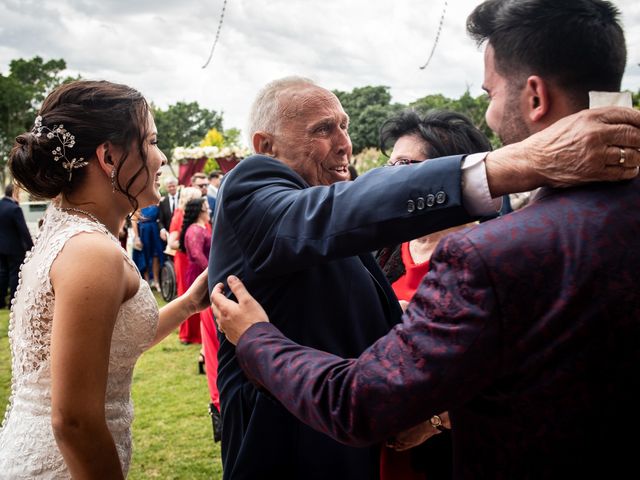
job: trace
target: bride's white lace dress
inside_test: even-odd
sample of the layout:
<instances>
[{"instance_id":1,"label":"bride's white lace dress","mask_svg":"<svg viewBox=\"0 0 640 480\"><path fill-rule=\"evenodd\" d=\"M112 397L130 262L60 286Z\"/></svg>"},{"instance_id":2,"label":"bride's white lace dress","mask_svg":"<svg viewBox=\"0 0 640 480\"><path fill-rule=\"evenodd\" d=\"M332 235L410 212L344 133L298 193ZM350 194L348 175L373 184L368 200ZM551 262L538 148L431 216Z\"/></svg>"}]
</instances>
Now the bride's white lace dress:
<instances>
[{"instance_id":1,"label":"bride's white lace dress","mask_svg":"<svg viewBox=\"0 0 640 480\"><path fill-rule=\"evenodd\" d=\"M0 432L0 479L58 479L71 478L55 441L51 425L51 396L50 343L55 300L49 275L52 263L71 237L82 232L99 232L117 241L105 228L91 220L51 207L45 215L44 224L32 250L27 256L21 272L21 279L11 311L9 329L12 358L12 381L10 402ZM141 279L139 291L120 307L115 325L111 344L105 412L107 423L115 442L125 477L128 471L131 457L131 425L133 418L133 408L130 393L134 365L139 356L150 344L156 333L158 321L158 307L148 284Z\"/></svg>"}]
</instances>

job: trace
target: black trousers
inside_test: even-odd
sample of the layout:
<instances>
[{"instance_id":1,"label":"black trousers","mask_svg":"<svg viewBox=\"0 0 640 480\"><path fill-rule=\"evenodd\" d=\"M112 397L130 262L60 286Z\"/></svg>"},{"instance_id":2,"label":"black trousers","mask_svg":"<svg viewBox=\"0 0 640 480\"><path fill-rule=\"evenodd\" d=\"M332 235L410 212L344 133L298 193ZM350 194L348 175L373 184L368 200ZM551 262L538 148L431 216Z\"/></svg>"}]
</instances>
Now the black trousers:
<instances>
[{"instance_id":1,"label":"black trousers","mask_svg":"<svg viewBox=\"0 0 640 480\"><path fill-rule=\"evenodd\" d=\"M18 283L19 270L25 256L24 254L0 254L0 308L4 308L8 306L15 293ZM10 289L9 304L5 301L7 293L7 289Z\"/></svg>"}]
</instances>

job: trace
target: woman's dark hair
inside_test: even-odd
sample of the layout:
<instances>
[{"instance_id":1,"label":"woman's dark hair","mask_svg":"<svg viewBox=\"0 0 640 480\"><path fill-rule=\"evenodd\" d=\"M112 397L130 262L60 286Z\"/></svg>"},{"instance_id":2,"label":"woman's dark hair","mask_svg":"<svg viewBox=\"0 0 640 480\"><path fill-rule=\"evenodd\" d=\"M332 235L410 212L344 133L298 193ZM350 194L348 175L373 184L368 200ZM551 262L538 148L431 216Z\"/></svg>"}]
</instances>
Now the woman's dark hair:
<instances>
[{"instance_id":1,"label":"woman's dark hair","mask_svg":"<svg viewBox=\"0 0 640 480\"><path fill-rule=\"evenodd\" d=\"M139 207L135 198L140 192L131 192L130 188L139 175L146 175L147 182L151 174L148 168L144 141L148 134L148 123L149 107L143 96L136 90L124 85L103 81L76 81L59 86L46 98L38 114L44 127L43 134L38 137L34 131L26 132L18 136L9 156L9 167L18 184L35 196L43 198L53 198L62 193L68 193L83 181L86 175L86 168L73 168L71 180L61 161L54 161L53 150L61 145L57 137L49 138L45 133L61 125L75 137L75 145L67 149L67 156L78 159L82 157L89 162L95 160L95 150L101 143L109 142L123 149L123 154L117 163L116 186L128 199L135 211ZM125 185L120 184L119 173L130 156L132 149L136 149L142 160L141 165Z\"/></svg>"},{"instance_id":2,"label":"woman's dark hair","mask_svg":"<svg viewBox=\"0 0 640 480\"><path fill-rule=\"evenodd\" d=\"M181 252L186 252L185 244L185 240L186 232L189 226L196 222L199 216L202 211L202 206L207 199L205 197L201 197L189 201L186 205L183 220L182 228L180 233L179 242L179 248Z\"/></svg>"},{"instance_id":3,"label":"woman's dark hair","mask_svg":"<svg viewBox=\"0 0 640 480\"><path fill-rule=\"evenodd\" d=\"M491 151L491 145L486 136L477 128L473 124L469 118L462 114L456 112L443 110L431 110L422 115L414 110L405 110L385 121L380 130L380 148L385 155L388 148L393 148L393 144L401 137L408 135L415 135L424 139L424 158L433 158L454 155Z\"/></svg>"}]
</instances>

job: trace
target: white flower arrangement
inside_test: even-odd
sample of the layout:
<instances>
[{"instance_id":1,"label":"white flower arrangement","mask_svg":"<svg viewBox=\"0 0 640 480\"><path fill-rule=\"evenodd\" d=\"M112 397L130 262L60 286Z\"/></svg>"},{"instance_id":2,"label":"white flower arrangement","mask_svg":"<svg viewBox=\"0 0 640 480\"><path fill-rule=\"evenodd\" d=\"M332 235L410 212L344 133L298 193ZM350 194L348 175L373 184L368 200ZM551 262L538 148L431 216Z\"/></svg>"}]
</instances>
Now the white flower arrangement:
<instances>
[{"instance_id":1,"label":"white flower arrangement","mask_svg":"<svg viewBox=\"0 0 640 480\"><path fill-rule=\"evenodd\" d=\"M172 160L183 163L190 159L198 159L202 158L213 159L229 157L235 156L235 158L240 159L250 155L251 151L245 146L236 146L230 147L226 146L221 148L216 146L207 146L205 147L176 147L172 153Z\"/></svg>"}]
</instances>

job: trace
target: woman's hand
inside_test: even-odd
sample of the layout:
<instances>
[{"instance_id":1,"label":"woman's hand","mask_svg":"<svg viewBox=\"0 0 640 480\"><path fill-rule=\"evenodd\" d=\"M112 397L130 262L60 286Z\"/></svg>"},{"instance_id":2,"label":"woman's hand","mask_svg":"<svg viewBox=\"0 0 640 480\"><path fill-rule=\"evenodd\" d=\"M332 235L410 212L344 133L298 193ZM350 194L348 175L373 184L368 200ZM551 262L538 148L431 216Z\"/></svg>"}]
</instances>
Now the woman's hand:
<instances>
[{"instance_id":1,"label":"woman's hand","mask_svg":"<svg viewBox=\"0 0 640 480\"><path fill-rule=\"evenodd\" d=\"M206 269L198 276L188 290L184 294L193 308L193 313L199 312L210 306L208 294L208 274Z\"/></svg>"},{"instance_id":2,"label":"woman's hand","mask_svg":"<svg viewBox=\"0 0 640 480\"><path fill-rule=\"evenodd\" d=\"M179 241L179 232L175 231L173 231L169 233L168 240L167 242L169 247L174 250L178 251L180 246Z\"/></svg>"},{"instance_id":3,"label":"woman's hand","mask_svg":"<svg viewBox=\"0 0 640 480\"><path fill-rule=\"evenodd\" d=\"M182 295L161 308L159 314L159 322L157 331L153 341L149 347L158 343L178 327L184 320L193 315L210 306L209 302L208 293L207 271L205 269L195 280L186 292Z\"/></svg>"},{"instance_id":4,"label":"woman's hand","mask_svg":"<svg viewBox=\"0 0 640 480\"><path fill-rule=\"evenodd\" d=\"M231 291L235 296L238 301L237 303L227 298L224 294L224 284L218 283L214 288L211 297L213 311L217 321L219 331L223 333L232 344L236 345L239 339L250 326L256 323L269 321L267 314L259 303L252 297L243 284L236 276L229 276L227 282Z\"/></svg>"}]
</instances>

